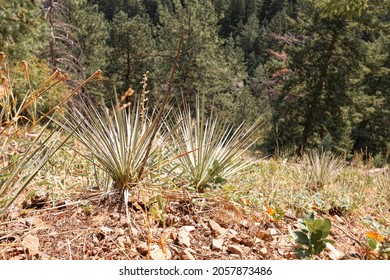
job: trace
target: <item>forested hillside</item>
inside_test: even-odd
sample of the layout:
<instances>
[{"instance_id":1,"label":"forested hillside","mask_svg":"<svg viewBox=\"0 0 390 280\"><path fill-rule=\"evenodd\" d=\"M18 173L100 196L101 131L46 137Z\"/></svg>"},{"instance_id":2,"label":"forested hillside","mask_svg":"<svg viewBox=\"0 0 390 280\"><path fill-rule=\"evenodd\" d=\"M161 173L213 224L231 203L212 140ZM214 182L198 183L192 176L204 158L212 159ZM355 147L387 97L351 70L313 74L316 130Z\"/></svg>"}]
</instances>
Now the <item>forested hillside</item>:
<instances>
[{"instance_id":1,"label":"forested hillside","mask_svg":"<svg viewBox=\"0 0 390 280\"><path fill-rule=\"evenodd\" d=\"M99 69L103 71L104 83L93 83L82 92L95 102L110 103L130 87L141 92L143 75L147 73L150 102L159 101L166 89L182 26L184 27L184 42L178 70L174 79L173 99L193 103L198 94L206 98L206 103L218 115L236 125L244 121L250 123L263 113L268 122L263 139L257 147L266 154L279 153L300 154L305 150L316 148L332 151L348 157L356 152L375 159L379 166L389 160L390 136L390 1L384 0L203 0L52 0L40 1L0 0L0 51L6 54L11 65L18 65L23 60L28 61L33 81L39 81L39 76L59 68L70 75L69 86L75 86Z\"/></svg>"},{"instance_id":2,"label":"forested hillside","mask_svg":"<svg viewBox=\"0 0 390 280\"><path fill-rule=\"evenodd\" d=\"M247 260L290 259L353 260L390 258L390 0L72 0L0 0L0 260L94 260ZM257 267L252 274L271 275L271 270ZM244 275L241 261L237 266L236 275ZM372 274L373 270L358 266L363 272ZM226 269L220 274L234 276Z\"/></svg>"}]
</instances>

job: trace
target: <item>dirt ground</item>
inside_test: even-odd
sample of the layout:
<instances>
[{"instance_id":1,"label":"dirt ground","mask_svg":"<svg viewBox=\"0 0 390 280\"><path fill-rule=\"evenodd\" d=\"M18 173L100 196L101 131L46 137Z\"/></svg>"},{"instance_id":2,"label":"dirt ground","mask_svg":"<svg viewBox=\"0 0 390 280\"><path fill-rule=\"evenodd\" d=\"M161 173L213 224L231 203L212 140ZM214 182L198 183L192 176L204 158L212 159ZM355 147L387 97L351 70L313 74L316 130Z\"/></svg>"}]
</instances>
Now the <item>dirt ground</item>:
<instances>
[{"instance_id":1,"label":"dirt ground","mask_svg":"<svg viewBox=\"0 0 390 280\"><path fill-rule=\"evenodd\" d=\"M120 201L114 200L115 195L91 194L83 196L88 198L88 204L83 200L49 202L44 198L33 198L31 203L13 207L6 218L0 224L0 259L17 260L91 260L95 259L112 260L179 259L202 260L256 260L267 259L274 260L299 258L294 252L296 244L291 236L291 231L296 229L297 217L286 216L279 222L271 222L266 211L240 205L222 198L202 197L188 197L178 193L164 195L164 213L158 212L153 204L142 203L139 198L131 197L128 203L131 223L129 224L124 209L119 209ZM334 247L326 249L316 259L373 259L382 258L369 252L363 244L363 236L357 224L336 215L332 216L327 213L321 216L331 219L332 225L330 238L336 241Z\"/></svg>"}]
</instances>

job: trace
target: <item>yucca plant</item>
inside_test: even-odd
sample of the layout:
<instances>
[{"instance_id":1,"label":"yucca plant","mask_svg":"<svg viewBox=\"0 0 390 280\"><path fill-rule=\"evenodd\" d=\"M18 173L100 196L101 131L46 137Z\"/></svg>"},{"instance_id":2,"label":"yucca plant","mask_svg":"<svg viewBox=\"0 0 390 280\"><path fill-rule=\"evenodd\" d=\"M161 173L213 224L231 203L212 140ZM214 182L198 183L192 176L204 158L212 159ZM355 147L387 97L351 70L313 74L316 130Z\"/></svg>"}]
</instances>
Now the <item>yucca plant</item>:
<instances>
[{"instance_id":1,"label":"yucca plant","mask_svg":"<svg viewBox=\"0 0 390 280\"><path fill-rule=\"evenodd\" d=\"M156 165L160 164L161 160L155 160L154 157L162 150L157 143L156 138L158 134L165 115L165 109L172 88L173 80L177 67L181 52L184 35L183 28L166 93L159 109L156 114L148 117L145 106L146 80L144 75L144 85L142 99L138 102L134 102L133 107L118 104L112 108L111 113L107 110L99 110L95 107L86 105L82 111L77 109L70 110L68 115L64 116L65 123L63 127L70 132L74 132L75 137L84 144L94 158L108 175L113 179L115 189L123 198L124 203L126 207L126 215L130 224L130 220L128 206L128 198L129 190L136 186L148 177L151 173Z\"/></svg>"},{"instance_id":2,"label":"yucca plant","mask_svg":"<svg viewBox=\"0 0 390 280\"><path fill-rule=\"evenodd\" d=\"M344 166L344 161L340 158L328 152L313 150L314 151L309 151L304 154L303 155L299 162L299 171L300 177L305 179L306 183L311 189L316 190L322 188L336 178Z\"/></svg>"},{"instance_id":3,"label":"yucca plant","mask_svg":"<svg viewBox=\"0 0 390 280\"><path fill-rule=\"evenodd\" d=\"M115 184L115 188L121 190L132 188L145 178L149 174L151 166L148 166L149 162L144 160L148 156L152 157L154 152L158 148L154 141L153 132L157 124L153 117L149 118L141 118L141 110L140 103L136 103L131 109L122 109L116 110L115 107L111 110L105 109L99 110L95 107L85 105L83 110L74 108L65 118L65 128L71 132L75 130L74 136L81 142L102 167L112 178ZM151 150L148 152L149 145L151 145Z\"/></svg>"},{"instance_id":4,"label":"yucca plant","mask_svg":"<svg viewBox=\"0 0 390 280\"><path fill-rule=\"evenodd\" d=\"M170 139L171 143L169 145L174 151L176 155L176 159L183 177L189 184L193 188L198 192L202 192L207 188L223 184L228 178L240 170L252 164L252 161L242 161L241 157L246 150L255 142L252 136L258 131L262 123L261 117L251 126L245 130L243 123L236 129L215 117L206 118L203 110L197 101L195 119L193 119L189 105L175 113L174 124L179 124L168 129L172 133Z\"/></svg>"}]
</instances>

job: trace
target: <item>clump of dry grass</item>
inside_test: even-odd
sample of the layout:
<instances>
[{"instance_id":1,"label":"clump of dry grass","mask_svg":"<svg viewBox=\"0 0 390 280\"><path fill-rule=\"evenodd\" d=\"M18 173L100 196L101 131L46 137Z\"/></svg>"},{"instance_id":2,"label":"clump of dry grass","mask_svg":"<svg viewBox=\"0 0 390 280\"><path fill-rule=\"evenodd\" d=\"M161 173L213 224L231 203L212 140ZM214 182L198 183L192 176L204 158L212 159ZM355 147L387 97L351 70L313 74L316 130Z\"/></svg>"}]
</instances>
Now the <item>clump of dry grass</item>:
<instances>
[{"instance_id":1,"label":"clump of dry grass","mask_svg":"<svg viewBox=\"0 0 390 280\"><path fill-rule=\"evenodd\" d=\"M0 73L1 77L0 96L0 150L1 154L0 175L0 216L4 215L10 206L23 191L53 155L62 145L59 141L61 134L61 130L57 132L47 130L48 123L41 127L37 126L44 120L60 109L62 107L66 106L68 101L75 96L80 89L96 77L101 78L101 72L100 70L95 73L77 88L73 90L66 96L46 112L38 114L37 109L39 101L57 85L65 82L68 76L57 70L44 82L37 89L33 89L31 81L27 62L23 61L22 66L25 81L27 88L24 94L20 95L23 89L19 88L14 88L11 72L7 62L7 58L5 54L0 52ZM34 141L29 141L21 137L32 129L30 128L35 128ZM22 153L14 149L14 146L24 146Z\"/></svg>"}]
</instances>

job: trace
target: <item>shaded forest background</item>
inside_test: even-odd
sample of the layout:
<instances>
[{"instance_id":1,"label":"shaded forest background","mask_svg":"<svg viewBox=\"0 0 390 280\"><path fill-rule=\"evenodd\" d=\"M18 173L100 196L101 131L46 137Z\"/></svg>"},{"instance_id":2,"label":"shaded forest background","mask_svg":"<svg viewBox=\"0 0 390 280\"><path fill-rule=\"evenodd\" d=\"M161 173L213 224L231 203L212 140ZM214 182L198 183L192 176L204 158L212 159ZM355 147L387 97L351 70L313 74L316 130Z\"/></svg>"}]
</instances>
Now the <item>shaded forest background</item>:
<instances>
[{"instance_id":1,"label":"shaded forest background","mask_svg":"<svg viewBox=\"0 0 390 280\"><path fill-rule=\"evenodd\" d=\"M267 154L301 154L303 150L318 149L328 150L349 157L361 152L366 158L374 158L378 166L390 161L390 0L319 0L119 0L54 0L38 1L0 0L0 51L6 53L16 72L22 60L28 61L33 85L37 85L58 68L70 75L69 87L77 85L98 69L104 70L104 83L91 84L81 93L95 102L109 104L131 87L137 92L141 92L143 75L147 75L150 104L158 103L166 89L182 26L184 27L185 38L180 63L174 82L174 100L194 103L197 95L201 95L214 115L236 125L244 121L249 124L262 115L268 120L263 139L257 148ZM42 110L63 93L54 89L52 94L40 103ZM24 79L16 79L12 83L23 83Z\"/></svg>"}]
</instances>

